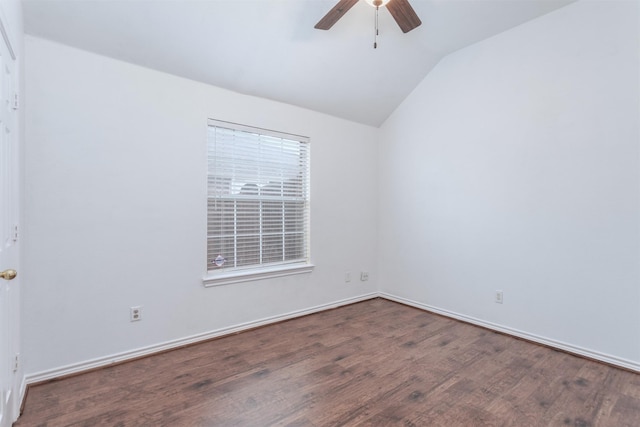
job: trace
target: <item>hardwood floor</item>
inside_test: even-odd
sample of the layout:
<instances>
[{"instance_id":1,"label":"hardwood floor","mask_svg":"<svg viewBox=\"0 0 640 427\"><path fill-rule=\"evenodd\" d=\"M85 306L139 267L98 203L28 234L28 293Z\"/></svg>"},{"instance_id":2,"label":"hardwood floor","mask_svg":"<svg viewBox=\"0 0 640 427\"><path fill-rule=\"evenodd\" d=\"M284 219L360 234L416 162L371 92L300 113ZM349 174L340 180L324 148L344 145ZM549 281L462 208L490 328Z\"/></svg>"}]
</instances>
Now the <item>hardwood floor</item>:
<instances>
[{"instance_id":1,"label":"hardwood floor","mask_svg":"<svg viewBox=\"0 0 640 427\"><path fill-rule=\"evenodd\" d=\"M24 413L15 426L355 426L640 426L640 375L611 367L382 299L374 299L183 348L162 354L31 387L26 402Z\"/></svg>"}]
</instances>

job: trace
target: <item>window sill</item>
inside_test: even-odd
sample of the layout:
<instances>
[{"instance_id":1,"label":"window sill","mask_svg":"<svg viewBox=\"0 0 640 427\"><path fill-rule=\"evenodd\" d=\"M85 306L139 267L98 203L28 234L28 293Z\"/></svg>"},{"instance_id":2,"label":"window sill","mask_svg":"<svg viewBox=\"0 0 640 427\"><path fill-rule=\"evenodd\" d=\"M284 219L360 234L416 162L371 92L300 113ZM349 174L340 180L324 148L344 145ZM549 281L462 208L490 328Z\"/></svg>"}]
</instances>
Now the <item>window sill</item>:
<instances>
[{"instance_id":1,"label":"window sill","mask_svg":"<svg viewBox=\"0 0 640 427\"><path fill-rule=\"evenodd\" d=\"M210 274L202 279L204 287L211 287L258 280L293 275L309 273L314 269L314 265L310 264L299 264L290 266L281 266L244 271L236 271L219 274Z\"/></svg>"}]
</instances>

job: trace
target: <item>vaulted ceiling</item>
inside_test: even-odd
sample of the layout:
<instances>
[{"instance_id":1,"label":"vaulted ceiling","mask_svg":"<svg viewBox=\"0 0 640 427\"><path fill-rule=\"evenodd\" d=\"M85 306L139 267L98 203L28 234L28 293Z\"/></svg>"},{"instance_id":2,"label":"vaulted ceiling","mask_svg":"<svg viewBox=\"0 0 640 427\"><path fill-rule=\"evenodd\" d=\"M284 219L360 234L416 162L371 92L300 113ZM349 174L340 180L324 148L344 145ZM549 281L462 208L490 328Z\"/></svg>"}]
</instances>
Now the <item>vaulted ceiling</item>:
<instances>
[{"instance_id":1,"label":"vaulted ceiling","mask_svg":"<svg viewBox=\"0 0 640 427\"><path fill-rule=\"evenodd\" d=\"M243 93L288 103L365 124L379 126L440 60L449 53L494 35L563 6L576 0L410 0L421 21L423 25L404 35L386 9L380 9L378 48L373 50L374 26L374 8L361 0L328 31L314 29L314 25L336 4L338 0L23 0L26 33L151 68Z\"/></svg>"}]
</instances>

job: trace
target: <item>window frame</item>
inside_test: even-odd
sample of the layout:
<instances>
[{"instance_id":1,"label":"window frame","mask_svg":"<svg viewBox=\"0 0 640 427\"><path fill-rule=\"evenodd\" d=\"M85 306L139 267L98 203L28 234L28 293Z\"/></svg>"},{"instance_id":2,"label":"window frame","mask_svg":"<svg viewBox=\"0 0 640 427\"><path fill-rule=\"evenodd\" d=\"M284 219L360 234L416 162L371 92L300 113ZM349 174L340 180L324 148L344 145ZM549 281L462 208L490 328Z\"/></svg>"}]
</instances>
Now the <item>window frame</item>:
<instances>
[{"instance_id":1,"label":"window frame","mask_svg":"<svg viewBox=\"0 0 640 427\"><path fill-rule=\"evenodd\" d=\"M295 141L301 144L306 144L305 175L306 180L302 185L306 188L305 199L305 219L301 222L304 226L304 252L306 256L304 260L289 262L283 260L277 263L262 264L263 260L258 264L250 265L243 267L233 267L228 269L212 270L209 250L209 243L210 233L209 225L207 223L206 272L202 280L204 286L209 287L286 276L309 273L313 270L314 266L311 262L310 245L310 158L310 138L298 135L213 119L208 119L206 143L207 149L207 192L206 196L207 204L206 213L208 222L210 215L210 201L216 197L211 195L210 181L209 154L211 141L209 136L210 128L222 128L236 132L246 132L258 135L258 138L265 137L279 138L291 141ZM258 198L263 203L270 200ZM237 207L233 207L235 213Z\"/></svg>"}]
</instances>

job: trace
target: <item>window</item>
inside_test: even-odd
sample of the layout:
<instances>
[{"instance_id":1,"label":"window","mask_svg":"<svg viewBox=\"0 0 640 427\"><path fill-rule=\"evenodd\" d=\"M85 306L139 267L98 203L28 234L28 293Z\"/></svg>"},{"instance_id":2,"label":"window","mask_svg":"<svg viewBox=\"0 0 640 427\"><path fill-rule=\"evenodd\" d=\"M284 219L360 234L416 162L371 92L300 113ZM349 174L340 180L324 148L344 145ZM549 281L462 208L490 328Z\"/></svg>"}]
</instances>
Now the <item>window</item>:
<instances>
[{"instance_id":1,"label":"window","mask_svg":"<svg viewBox=\"0 0 640 427\"><path fill-rule=\"evenodd\" d=\"M208 128L208 196L207 277L204 284L214 284L248 280L264 275L272 276L309 271L309 142L307 138L230 123L210 120Z\"/></svg>"}]
</instances>

